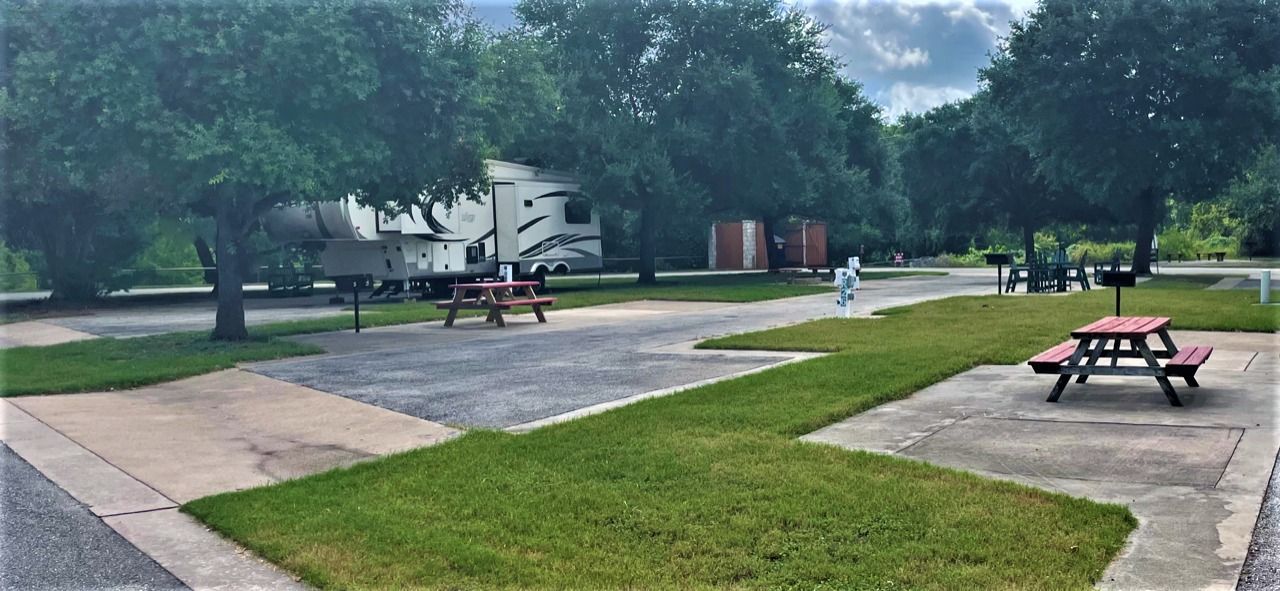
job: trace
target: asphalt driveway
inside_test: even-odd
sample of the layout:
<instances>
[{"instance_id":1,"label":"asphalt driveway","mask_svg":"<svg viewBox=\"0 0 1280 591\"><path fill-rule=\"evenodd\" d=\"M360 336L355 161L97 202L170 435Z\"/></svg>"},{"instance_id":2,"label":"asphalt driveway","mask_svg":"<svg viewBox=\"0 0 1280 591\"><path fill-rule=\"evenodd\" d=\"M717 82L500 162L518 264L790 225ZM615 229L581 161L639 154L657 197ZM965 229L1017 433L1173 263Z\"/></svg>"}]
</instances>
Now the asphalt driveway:
<instances>
[{"instance_id":1,"label":"asphalt driveway","mask_svg":"<svg viewBox=\"0 0 1280 591\"><path fill-rule=\"evenodd\" d=\"M0 554L0 590L72 589L104 589L137 590L188 589L180 581L120 536L77 501L4 445L0 444Z\"/></svg>"},{"instance_id":2,"label":"asphalt driveway","mask_svg":"<svg viewBox=\"0 0 1280 591\"><path fill-rule=\"evenodd\" d=\"M251 365L250 371L436 422L472 426L503 428L647 392L750 371L786 360L786 356L694 353L678 346L715 336L758 330L832 315L834 295L819 295L748 304L662 303L645 302L553 312L547 325L533 324L527 316L514 319L506 330L486 325L476 318L449 330L434 323L303 337L298 339L319 344L335 354ZM994 277L949 275L868 281L853 304L856 312L866 315L877 309L954 295L991 292Z\"/></svg>"}]
</instances>

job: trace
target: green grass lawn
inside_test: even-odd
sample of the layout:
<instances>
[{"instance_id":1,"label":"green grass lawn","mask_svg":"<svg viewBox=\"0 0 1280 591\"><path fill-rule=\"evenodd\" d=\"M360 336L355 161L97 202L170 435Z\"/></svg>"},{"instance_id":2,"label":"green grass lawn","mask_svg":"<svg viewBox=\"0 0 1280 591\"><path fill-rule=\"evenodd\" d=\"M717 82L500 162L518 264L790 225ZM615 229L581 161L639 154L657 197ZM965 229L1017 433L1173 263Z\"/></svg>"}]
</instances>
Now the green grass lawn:
<instances>
[{"instance_id":1,"label":"green grass lawn","mask_svg":"<svg viewBox=\"0 0 1280 591\"><path fill-rule=\"evenodd\" d=\"M907 315L917 318L928 316L940 323L954 318L969 326L963 330L1002 339L1033 337L1034 347L1045 348L1069 339L1069 330L1114 313L1114 291L1096 289L1067 296L994 296L955 298L932 303L922 309L913 306L878 310L878 314L892 318ZM1238 290L1204 291L1202 282L1171 279L1144 283L1122 292L1122 314L1136 316L1171 316L1173 330L1210 330L1256 332L1274 332L1280 329L1280 309L1255 305L1256 293ZM840 319L827 319L804 324L704 341L698 348L750 349L828 352L845 351L854 340L861 340L860 330L846 330ZM1045 318L1052 318L1059 330L1046 331Z\"/></svg>"},{"instance_id":2,"label":"green grass lawn","mask_svg":"<svg viewBox=\"0 0 1280 591\"><path fill-rule=\"evenodd\" d=\"M322 588L660 588L843 589L1087 589L1101 574L1136 524L1128 510L896 458L800 442L798 436L914 391L981 364L1016 364L1066 338L1070 330L1111 312L1111 292L1101 290L1062 297L963 297L893 309L883 319L834 319L711 341L707 346L831 351L831 355L643 402L520 436L480 430L448 443L277 485L200 499L183 508L216 529ZM1251 305L1251 293L1158 288L1159 284L1126 294L1125 313L1173 315L1175 328L1275 331L1276 312Z\"/></svg>"},{"instance_id":3,"label":"green grass lawn","mask_svg":"<svg viewBox=\"0 0 1280 591\"><path fill-rule=\"evenodd\" d=\"M205 333L186 332L129 339L95 339L50 346L13 348L0 351L0 397L42 393L121 389L178 379L231 367L240 362L272 359L323 352L317 347L279 339L258 338L239 343L212 342Z\"/></svg>"},{"instance_id":4,"label":"green grass lawn","mask_svg":"<svg viewBox=\"0 0 1280 591\"><path fill-rule=\"evenodd\" d=\"M183 378L231 367L237 363L319 353L323 350L276 338L283 336L354 328L353 314L277 323L249 328L254 339L245 343L212 343L204 333L184 333L123 339L97 339L44 347L28 347L0 350L0 396L96 391L129 388ZM681 277L665 279L653 286L637 286L633 280L597 280L580 278L552 278L552 294L559 298L555 308L561 309L648 299L748 302L820 293L833 289L823 284L786 285L778 275L756 274ZM361 326L374 327L444 319L445 313L430 302L395 302L361 306ZM922 274L921 272L879 272L868 275L866 279L881 279Z\"/></svg>"}]
</instances>

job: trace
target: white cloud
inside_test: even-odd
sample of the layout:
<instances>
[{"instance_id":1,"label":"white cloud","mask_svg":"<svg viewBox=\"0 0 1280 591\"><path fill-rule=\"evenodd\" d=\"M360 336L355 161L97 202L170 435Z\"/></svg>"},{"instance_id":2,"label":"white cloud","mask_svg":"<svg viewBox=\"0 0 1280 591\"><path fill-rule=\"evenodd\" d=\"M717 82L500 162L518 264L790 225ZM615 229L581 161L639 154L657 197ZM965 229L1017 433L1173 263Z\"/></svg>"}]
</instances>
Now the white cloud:
<instances>
[{"instance_id":1,"label":"white cloud","mask_svg":"<svg viewBox=\"0 0 1280 591\"><path fill-rule=\"evenodd\" d=\"M878 71L895 70L923 66L929 64L929 52L917 47L902 47L897 41L890 39L878 39L870 29L866 29L863 33L866 48L876 62L874 67Z\"/></svg>"},{"instance_id":2,"label":"white cloud","mask_svg":"<svg viewBox=\"0 0 1280 591\"><path fill-rule=\"evenodd\" d=\"M999 22L995 16L972 2L960 2L951 7L945 14L954 22L974 21L986 29L993 37L1002 35L1004 23Z\"/></svg>"},{"instance_id":3,"label":"white cloud","mask_svg":"<svg viewBox=\"0 0 1280 591\"><path fill-rule=\"evenodd\" d=\"M964 99L972 95L972 91L950 86L919 85L900 82L895 82L885 91L878 93L877 100L885 107L884 114L887 119L891 121L906 113L920 113L940 105L950 102Z\"/></svg>"}]
</instances>

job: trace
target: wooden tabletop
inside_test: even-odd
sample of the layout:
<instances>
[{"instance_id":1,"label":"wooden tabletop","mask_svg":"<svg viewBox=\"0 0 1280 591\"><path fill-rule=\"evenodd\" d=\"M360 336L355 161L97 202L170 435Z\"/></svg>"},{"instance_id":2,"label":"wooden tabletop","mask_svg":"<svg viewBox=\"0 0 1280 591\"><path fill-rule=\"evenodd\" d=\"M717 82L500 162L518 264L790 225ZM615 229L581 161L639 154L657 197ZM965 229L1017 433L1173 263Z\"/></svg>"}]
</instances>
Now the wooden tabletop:
<instances>
[{"instance_id":1,"label":"wooden tabletop","mask_svg":"<svg viewBox=\"0 0 1280 591\"><path fill-rule=\"evenodd\" d=\"M454 290L463 289L497 289L523 287L535 287L541 284L536 281L512 281L508 282L489 282L479 283L457 284L451 286Z\"/></svg>"},{"instance_id":2,"label":"wooden tabletop","mask_svg":"<svg viewBox=\"0 0 1280 591\"><path fill-rule=\"evenodd\" d=\"M1168 327L1171 322L1171 318L1165 317L1126 317L1109 316L1072 331L1071 336L1075 338L1107 338L1138 337L1152 334Z\"/></svg>"}]
</instances>

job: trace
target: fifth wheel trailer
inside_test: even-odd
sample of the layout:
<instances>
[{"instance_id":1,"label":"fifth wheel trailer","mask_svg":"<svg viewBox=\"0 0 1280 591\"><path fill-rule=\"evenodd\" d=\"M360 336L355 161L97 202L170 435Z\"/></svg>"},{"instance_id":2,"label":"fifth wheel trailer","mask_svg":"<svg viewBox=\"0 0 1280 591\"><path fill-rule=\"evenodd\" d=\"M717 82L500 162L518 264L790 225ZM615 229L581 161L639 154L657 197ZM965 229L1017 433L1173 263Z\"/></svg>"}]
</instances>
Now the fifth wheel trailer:
<instances>
[{"instance_id":1,"label":"fifth wheel trailer","mask_svg":"<svg viewBox=\"0 0 1280 591\"><path fill-rule=\"evenodd\" d=\"M547 274L600 270L602 263L599 218L579 192L579 185L571 175L528 166L492 160L488 162L492 186L479 202L462 197L451 208L439 203L413 207L405 214L389 214L358 204L352 195L337 201L278 208L264 216L264 227L275 242L318 243L325 276L332 278L368 277L394 287L394 291L439 289L455 281L497 276L500 264L512 264L515 276L540 279Z\"/></svg>"}]
</instances>

